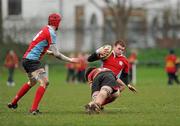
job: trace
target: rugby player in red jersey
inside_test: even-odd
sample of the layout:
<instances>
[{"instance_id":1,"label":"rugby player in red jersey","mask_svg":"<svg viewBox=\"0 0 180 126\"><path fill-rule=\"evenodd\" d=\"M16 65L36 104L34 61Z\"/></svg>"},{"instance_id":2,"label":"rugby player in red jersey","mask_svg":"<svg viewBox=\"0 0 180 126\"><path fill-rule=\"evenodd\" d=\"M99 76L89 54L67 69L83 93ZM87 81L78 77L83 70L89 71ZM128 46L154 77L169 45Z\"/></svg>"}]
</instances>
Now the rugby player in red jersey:
<instances>
[{"instance_id":1,"label":"rugby player in red jersey","mask_svg":"<svg viewBox=\"0 0 180 126\"><path fill-rule=\"evenodd\" d=\"M91 114L95 112L95 113L99 113L101 110L102 106L104 106L106 102L107 105L107 101L111 100L111 102L115 100L119 95L119 87L126 85L118 78L117 79L115 75L110 69L106 68L101 68L91 67L86 70L85 75L86 79L90 85L91 91L91 95L92 99L86 106L85 104L85 109L87 113ZM136 90L135 88L131 88L131 91L136 92ZM108 103L110 103L109 101Z\"/></svg>"},{"instance_id":2,"label":"rugby player in red jersey","mask_svg":"<svg viewBox=\"0 0 180 126\"><path fill-rule=\"evenodd\" d=\"M131 84L130 86L128 77L129 69L129 64L128 60L123 54L126 48L125 42L123 40L119 40L115 42L113 46L113 50L111 54L107 58L102 60L102 66L103 68L107 68L111 70L117 78L120 78L130 90L134 90L135 89ZM87 60L89 61L87 62L92 62L97 60L101 60L103 56L103 55L107 53L106 50L100 50L99 48L96 52L90 55ZM125 88L126 87L122 85L121 87L120 85L120 91L123 91ZM112 99L110 100L103 104L106 104L113 101L113 99Z\"/></svg>"},{"instance_id":3,"label":"rugby player in red jersey","mask_svg":"<svg viewBox=\"0 0 180 126\"><path fill-rule=\"evenodd\" d=\"M49 15L48 20L48 25L44 26L36 35L33 39L24 55L22 60L22 64L28 76L29 80L28 82L24 83L24 84L17 93L12 102L8 104L8 108L16 109L18 105L18 102L37 82L41 83L37 90L34 99L30 112L34 115L38 114L40 112L39 111L38 107L41 100L49 83L45 70L41 65L40 61L42 57L43 57L45 53L48 53L55 56L57 58L64 61L77 63L78 61L79 63L78 58L70 58L65 56L61 53L58 50L56 46L56 32L58 29L59 25L61 21L61 17L60 14L54 13L53 13Z\"/></svg>"}]
</instances>

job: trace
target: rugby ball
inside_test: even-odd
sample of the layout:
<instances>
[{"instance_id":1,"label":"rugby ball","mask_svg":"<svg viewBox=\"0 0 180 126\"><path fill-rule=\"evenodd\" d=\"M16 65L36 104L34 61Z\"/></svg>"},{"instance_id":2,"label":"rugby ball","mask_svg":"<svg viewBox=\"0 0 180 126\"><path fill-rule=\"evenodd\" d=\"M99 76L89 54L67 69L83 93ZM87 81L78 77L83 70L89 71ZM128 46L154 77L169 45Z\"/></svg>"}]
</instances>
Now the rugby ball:
<instances>
[{"instance_id":1,"label":"rugby ball","mask_svg":"<svg viewBox=\"0 0 180 126\"><path fill-rule=\"evenodd\" d=\"M110 56L113 50L112 46L110 45L105 45L101 47L98 49L99 55L100 53L100 59L105 60ZM101 52L105 51L106 49L106 53L102 54L99 52Z\"/></svg>"}]
</instances>

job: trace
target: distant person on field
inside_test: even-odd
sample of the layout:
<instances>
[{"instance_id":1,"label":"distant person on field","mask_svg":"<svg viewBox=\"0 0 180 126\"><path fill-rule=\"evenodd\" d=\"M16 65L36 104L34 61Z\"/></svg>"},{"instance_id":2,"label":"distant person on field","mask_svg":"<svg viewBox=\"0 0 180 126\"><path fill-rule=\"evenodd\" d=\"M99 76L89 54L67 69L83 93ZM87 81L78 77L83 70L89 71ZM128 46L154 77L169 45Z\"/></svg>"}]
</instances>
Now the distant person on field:
<instances>
[{"instance_id":1,"label":"distant person on field","mask_svg":"<svg viewBox=\"0 0 180 126\"><path fill-rule=\"evenodd\" d=\"M18 57L14 51L12 50L8 51L8 52L5 59L5 66L8 70L8 76L7 85L10 86L14 86L15 85L14 78L13 79L14 75L14 71L16 67L17 69L18 65Z\"/></svg>"},{"instance_id":2,"label":"distant person on field","mask_svg":"<svg viewBox=\"0 0 180 126\"><path fill-rule=\"evenodd\" d=\"M75 64L70 62L67 62L66 65L67 71L67 75L66 80L69 84L69 81L71 83L75 81L76 72L75 68ZM71 55L70 53L70 57L74 57L74 56L73 52Z\"/></svg>"},{"instance_id":3,"label":"distant person on field","mask_svg":"<svg viewBox=\"0 0 180 126\"><path fill-rule=\"evenodd\" d=\"M166 64L165 69L167 73L168 77L168 84L171 85L173 84L173 80L174 81L178 84L180 84L180 80L179 82L178 77L176 74L177 72L176 61L177 63L177 58L175 54L174 50L171 49L169 52L168 56L167 54L165 61L166 59Z\"/></svg>"},{"instance_id":4,"label":"distant person on field","mask_svg":"<svg viewBox=\"0 0 180 126\"><path fill-rule=\"evenodd\" d=\"M137 61L137 54L135 50L132 50L130 56L128 57L129 65L129 81L132 82L133 76L133 69L134 71L133 67L135 64L136 66Z\"/></svg>"},{"instance_id":5,"label":"distant person on field","mask_svg":"<svg viewBox=\"0 0 180 126\"><path fill-rule=\"evenodd\" d=\"M78 57L80 61L78 65L77 66L77 78L78 82L85 83L86 81L84 76L85 74L85 69L86 69L88 65L85 55L84 56L81 52L80 54L79 52Z\"/></svg>"},{"instance_id":6,"label":"distant person on field","mask_svg":"<svg viewBox=\"0 0 180 126\"><path fill-rule=\"evenodd\" d=\"M177 73L178 74L180 74L180 57L177 57L176 63Z\"/></svg>"}]
</instances>

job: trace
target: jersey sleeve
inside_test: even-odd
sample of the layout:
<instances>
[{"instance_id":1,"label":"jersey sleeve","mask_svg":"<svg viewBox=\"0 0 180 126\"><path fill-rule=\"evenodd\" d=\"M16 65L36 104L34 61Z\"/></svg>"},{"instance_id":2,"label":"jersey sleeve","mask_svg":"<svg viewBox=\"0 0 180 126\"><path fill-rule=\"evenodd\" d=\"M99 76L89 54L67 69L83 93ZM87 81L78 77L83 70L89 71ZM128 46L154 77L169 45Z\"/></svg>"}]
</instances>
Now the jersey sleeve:
<instances>
[{"instance_id":1,"label":"jersey sleeve","mask_svg":"<svg viewBox=\"0 0 180 126\"><path fill-rule=\"evenodd\" d=\"M48 42L51 44L56 44L56 36L57 38L55 31L51 29L49 29Z\"/></svg>"},{"instance_id":2,"label":"jersey sleeve","mask_svg":"<svg viewBox=\"0 0 180 126\"><path fill-rule=\"evenodd\" d=\"M88 60L87 58L88 62L92 62L100 59L97 53L92 53L88 58Z\"/></svg>"},{"instance_id":3,"label":"jersey sleeve","mask_svg":"<svg viewBox=\"0 0 180 126\"><path fill-rule=\"evenodd\" d=\"M127 59L125 57L124 61L125 65L123 70L125 73L129 73L129 63Z\"/></svg>"},{"instance_id":4,"label":"jersey sleeve","mask_svg":"<svg viewBox=\"0 0 180 126\"><path fill-rule=\"evenodd\" d=\"M51 38L51 44L56 44L56 34L50 34Z\"/></svg>"},{"instance_id":5,"label":"jersey sleeve","mask_svg":"<svg viewBox=\"0 0 180 126\"><path fill-rule=\"evenodd\" d=\"M128 73L126 73L123 71L122 70L121 76L118 78L121 79L127 86L129 83L129 78Z\"/></svg>"},{"instance_id":6,"label":"jersey sleeve","mask_svg":"<svg viewBox=\"0 0 180 126\"><path fill-rule=\"evenodd\" d=\"M128 77L129 71L129 63L126 57L125 56L123 60L124 62L124 69L122 71L120 78L127 86L129 83L129 75Z\"/></svg>"}]
</instances>

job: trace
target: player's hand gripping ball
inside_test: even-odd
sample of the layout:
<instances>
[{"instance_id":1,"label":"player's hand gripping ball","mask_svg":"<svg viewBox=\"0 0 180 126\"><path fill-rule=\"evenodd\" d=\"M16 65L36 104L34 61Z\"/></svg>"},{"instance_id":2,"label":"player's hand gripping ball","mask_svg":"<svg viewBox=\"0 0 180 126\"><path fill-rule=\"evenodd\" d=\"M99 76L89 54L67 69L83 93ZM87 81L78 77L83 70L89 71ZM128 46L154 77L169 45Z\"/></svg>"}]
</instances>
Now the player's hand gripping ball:
<instances>
[{"instance_id":1,"label":"player's hand gripping ball","mask_svg":"<svg viewBox=\"0 0 180 126\"><path fill-rule=\"evenodd\" d=\"M99 54L100 58L100 59L105 60L111 55L113 49L111 45L105 45L101 47L97 50Z\"/></svg>"}]
</instances>

